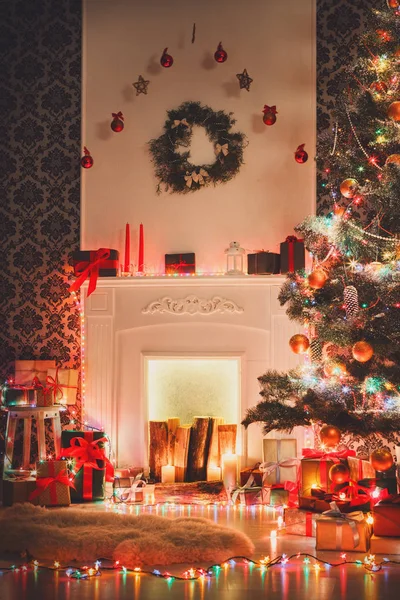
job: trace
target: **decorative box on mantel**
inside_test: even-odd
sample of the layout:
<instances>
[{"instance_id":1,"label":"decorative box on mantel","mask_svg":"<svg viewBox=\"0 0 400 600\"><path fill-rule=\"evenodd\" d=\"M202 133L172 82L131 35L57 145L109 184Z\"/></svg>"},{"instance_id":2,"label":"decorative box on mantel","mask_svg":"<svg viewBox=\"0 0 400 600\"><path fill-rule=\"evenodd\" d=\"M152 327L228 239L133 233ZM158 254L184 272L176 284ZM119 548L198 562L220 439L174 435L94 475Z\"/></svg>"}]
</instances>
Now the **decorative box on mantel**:
<instances>
[{"instance_id":1,"label":"decorative box on mantel","mask_svg":"<svg viewBox=\"0 0 400 600\"><path fill-rule=\"evenodd\" d=\"M169 368L166 361L187 361L191 359L213 361L228 361L235 375L236 404L234 412L224 416L216 406L215 414L238 426L237 452L238 456L238 471L246 465L253 465L260 460L262 441L261 429L251 425L247 433L239 424L247 408L252 406L259 393L258 376L268 368L284 370L298 366L302 359L287 350L288 339L297 332L296 325L289 320L278 300L279 289L285 278L278 275L222 276L151 276L98 279L96 291L86 299L87 281L83 286L82 295L84 306L86 336L85 341L86 380L85 409L87 421L93 426L107 432L112 442L117 466L132 464L142 465L147 475L148 463L148 420L163 420L163 402L157 405L152 389L153 382L149 378L149 368L154 358L163 360L163 368ZM184 406L185 414L165 415L181 418L181 423L188 423L201 412L197 401L189 392ZM305 446L300 429L297 438L298 447ZM207 376L204 380L204 393L207 394ZM197 397L201 399L201 392L196 389Z\"/></svg>"}]
</instances>

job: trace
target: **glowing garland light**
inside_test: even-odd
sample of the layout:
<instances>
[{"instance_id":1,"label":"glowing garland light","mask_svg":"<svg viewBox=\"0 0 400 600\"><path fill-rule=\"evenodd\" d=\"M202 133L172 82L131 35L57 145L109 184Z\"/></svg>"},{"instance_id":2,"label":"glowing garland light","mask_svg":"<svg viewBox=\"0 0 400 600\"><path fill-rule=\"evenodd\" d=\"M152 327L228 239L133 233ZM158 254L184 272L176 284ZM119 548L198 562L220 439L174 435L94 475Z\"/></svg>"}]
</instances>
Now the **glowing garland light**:
<instances>
[{"instance_id":1,"label":"glowing garland light","mask_svg":"<svg viewBox=\"0 0 400 600\"><path fill-rule=\"evenodd\" d=\"M9 567L4 567L0 570L0 574L26 572L31 568L36 574L39 570L58 572L64 571L67 578L80 579L92 579L107 571L121 573L125 575L130 574L137 576L147 575L170 581L201 581L206 578L210 580L217 575L221 569L227 570L238 565L245 567L249 565L259 568L261 572L273 567L285 568L291 561L300 560L307 571L311 565L317 575L324 566L326 569L350 565L362 566L367 572L376 572L391 564L400 566L400 561L391 560L385 557L377 563L375 555L369 554L361 560L348 561L345 552L340 555L341 561L336 563L329 562L309 553L299 552L290 555L282 554L271 559L268 555L257 561L244 556L233 556L221 563L213 564L205 569L197 567L191 567L178 576L167 571L163 573L156 569L150 570L145 570L138 566L132 569L126 567L118 560L108 566L102 565L100 559L96 560L93 567L85 565L79 568L67 565L63 566L56 560L52 566L42 565L36 560L21 566L13 565Z\"/></svg>"}]
</instances>

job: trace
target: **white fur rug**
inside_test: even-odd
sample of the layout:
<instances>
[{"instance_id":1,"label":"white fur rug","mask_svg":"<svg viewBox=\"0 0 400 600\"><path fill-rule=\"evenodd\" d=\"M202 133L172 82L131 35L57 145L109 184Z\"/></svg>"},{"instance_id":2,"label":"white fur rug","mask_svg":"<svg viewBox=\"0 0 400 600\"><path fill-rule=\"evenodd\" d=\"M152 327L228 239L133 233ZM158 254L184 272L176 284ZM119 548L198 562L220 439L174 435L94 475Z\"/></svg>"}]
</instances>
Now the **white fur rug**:
<instances>
[{"instance_id":1,"label":"white fur rug","mask_svg":"<svg viewBox=\"0 0 400 600\"><path fill-rule=\"evenodd\" d=\"M119 561L128 568L146 565L165 565L175 563L222 562L231 556L250 556L254 551L254 545L246 535L236 530L219 525L209 519L185 517L174 519L150 515L135 516L78 509L48 509L28 504L20 504L0 511L0 554L28 551L33 556L39 560L50 561L59 560L63 565L75 560L82 564L101 558L108 558Z\"/></svg>"}]
</instances>

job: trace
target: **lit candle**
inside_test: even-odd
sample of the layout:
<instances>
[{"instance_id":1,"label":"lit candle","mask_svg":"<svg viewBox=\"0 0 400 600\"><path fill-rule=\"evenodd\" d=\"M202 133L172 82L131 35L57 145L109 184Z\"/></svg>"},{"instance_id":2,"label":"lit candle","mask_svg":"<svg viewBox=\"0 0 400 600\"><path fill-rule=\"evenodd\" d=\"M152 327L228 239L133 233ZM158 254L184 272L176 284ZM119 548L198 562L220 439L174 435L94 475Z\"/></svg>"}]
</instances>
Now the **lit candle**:
<instances>
[{"instance_id":1,"label":"lit candle","mask_svg":"<svg viewBox=\"0 0 400 600\"><path fill-rule=\"evenodd\" d=\"M128 223L126 224L125 243L125 252L124 269L124 273L128 273L130 269L130 227Z\"/></svg>"},{"instance_id":2,"label":"lit candle","mask_svg":"<svg viewBox=\"0 0 400 600\"><path fill-rule=\"evenodd\" d=\"M236 486L237 480L237 474L238 458L236 454L224 454L221 456L222 474L222 479L227 490L232 489Z\"/></svg>"},{"instance_id":3,"label":"lit candle","mask_svg":"<svg viewBox=\"0 0 400 600\"><path fill-rule=\"evenodd\" d=\"M161 482L164 483L175 483L175 467L170 465L166 465L161 467Z\"/></svg>"},{"instance_id":4,"label":"lit candle","mask_svg":"<svg viewBox=\"0 0 400 600\"><path fill-rule=\"evenodd\" d=\"M138 265L138 272L143 273L144 269L144 240L143 225L141 222L139 232L139 244Z\"/></svg>"},{"instance_id":5,"label":"lit candle","mask_svg":"<svg viewBox=\"0 0 400 600\"><path fill-rule=\"evenodd\" d=\"M221 479L221 468L216 466L210 466L208 467L207 468L207 481L220 481Z\"/></svg>"}]
</instances>

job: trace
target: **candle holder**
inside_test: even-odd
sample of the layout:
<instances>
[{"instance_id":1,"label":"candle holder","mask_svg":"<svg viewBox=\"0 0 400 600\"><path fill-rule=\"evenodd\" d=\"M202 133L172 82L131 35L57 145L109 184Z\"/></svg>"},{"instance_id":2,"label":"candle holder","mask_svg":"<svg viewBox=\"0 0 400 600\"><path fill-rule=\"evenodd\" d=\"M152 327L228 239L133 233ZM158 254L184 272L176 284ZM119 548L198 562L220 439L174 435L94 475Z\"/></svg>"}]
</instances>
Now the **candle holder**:
<instances>
[{"instance_id":1,"label":"candle holder","mask_svg":"<svg viewBox=\"0 0 400 600\"><path fill-rule=\"evenodd\" d=\"M132 277L133 275L133 265L131 264L129 265L129 269L127 272L125 269L125 265L121 264L120 267L120 276L123 277Z\"/></svg>"}]
</instances>

